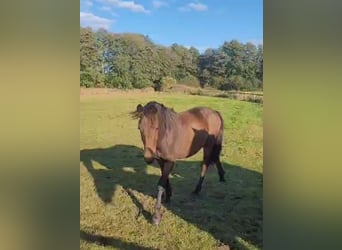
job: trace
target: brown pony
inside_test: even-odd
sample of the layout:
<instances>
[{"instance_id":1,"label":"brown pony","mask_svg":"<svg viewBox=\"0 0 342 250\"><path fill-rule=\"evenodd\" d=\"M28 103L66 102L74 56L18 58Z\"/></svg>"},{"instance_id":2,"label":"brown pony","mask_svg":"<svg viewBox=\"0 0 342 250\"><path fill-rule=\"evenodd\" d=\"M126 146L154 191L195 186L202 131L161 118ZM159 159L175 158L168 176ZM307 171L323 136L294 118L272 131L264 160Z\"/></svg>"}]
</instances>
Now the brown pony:
<instances>
[{"instance_id":1,"label":"brown pony","mask_svg":"<svg viewBox=\"0 0 342 250\"><path fill-rule=\"evenodd\" d=\"M205 175L210 164L216 164L220 181L225 181L224 176L225 172L222 167L220 160L220 153L222 148L223 130L223 120L219 112L205 107L196 107L180 113L176 113L173 109L167 108L163 104L152 101L143 106L140 103L132 114L134 118L139 118L139 123L138 127L144 147L144 158L147 163L151 163L157 159L161 169L161 176L158 183L158 192L153 219L155 224L159 224L161 219L161 215L160 211L162 199L165 196L165 202L169 201L172 194L171 185L169 179L169 174L173 168L176 160L187 158L195 154L202 148L204 153L203 157L201 175L196 188L193 193L197 194L200 192Z\"/></svg>"}]
</instances>

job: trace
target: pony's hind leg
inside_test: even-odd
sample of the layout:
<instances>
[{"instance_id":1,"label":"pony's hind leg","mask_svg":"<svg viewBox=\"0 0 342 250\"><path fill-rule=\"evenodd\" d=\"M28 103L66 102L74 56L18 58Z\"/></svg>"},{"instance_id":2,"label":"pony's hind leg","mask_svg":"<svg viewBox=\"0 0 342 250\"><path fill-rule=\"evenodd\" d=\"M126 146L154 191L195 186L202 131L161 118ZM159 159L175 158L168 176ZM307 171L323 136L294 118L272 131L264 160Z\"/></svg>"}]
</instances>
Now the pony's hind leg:
<instances>
[{"instance_id":1,"label":"pony's hind leg","mask_svg":"<svg viewBox=\"0 0 342 250\"><path fill-rule=\"evenodd\" d=\"M201 190L202 188L202 184L208 168L209 164L209 162L207 162L204 160L201 165L201 173L200 178L198 182L194 191L193 192L194 194L198 194Z\"/></svg>"},{"instance_id":2,"label":"pony's hind leg","mask_svg":"<svg viewBox=\"0 0 342 250\"><path fill-rule=\"evenodd\" d=\"M219 158L216 162L216 166L218 171L219 179L220 182L225 182L225 177L224 179L225 171L224 171L220 160Z\"/></svg>"},{"instance_id":3,"label":"pony's hind leg","mask_svg":"<svg viewBox=\"0 0 342 250\"><path fill-rule=\"evenodd\" d=\"M210 140L208 140L208 142L206 146L204 146L203 151L204 155L203 160L201 166L201 173L200 178L197 184L196 188L193 192L194 194L198 194L201 190L202 188L202 184L208 168L211 162L211 156L213 148L212 144Z\"/></svg>"},{"instance_id":4,"label":"pony's hind leg","mask_svg":"<svg viewBox=\"0 0 342 250\"><path fill-rule=\"evenodd\" d=\"M223 169L220 159L220 155L222 148L222 142L220 141L216 141L215 145L213 147L211 158L211 162L215 163L216 166L218 171L219 179L222 183L223 182L225 181L224 174L225 176L225 172Z\"/></svg>"}]
</instances>

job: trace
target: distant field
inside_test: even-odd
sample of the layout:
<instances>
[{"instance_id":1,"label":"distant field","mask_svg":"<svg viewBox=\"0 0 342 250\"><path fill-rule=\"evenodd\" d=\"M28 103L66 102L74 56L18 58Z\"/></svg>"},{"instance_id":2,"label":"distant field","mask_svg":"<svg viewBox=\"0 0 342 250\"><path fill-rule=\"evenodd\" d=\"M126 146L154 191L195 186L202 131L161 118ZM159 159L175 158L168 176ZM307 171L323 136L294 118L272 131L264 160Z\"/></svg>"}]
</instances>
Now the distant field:
<instances>
[{"instance_id":1,"label":"distant field","mask_svg":"<svg viewBox=\"0 0 342 250\"><path fill-rule=\"evenodd\" d=\"M262 230L263 132L262 108L259 104L222 98L192 95L145 92L121 92L110 95L82 95L80 107L80 218L80 238L81 249L229 249L262 249ZM152 225L150 221L155 202L156 186L161 171L155 166L146 164L143 160L141 149L142 145L137 127L137 121L130 118L129 112L135 109L138 103L144 104L151 100L155 100L173 108L177 111L182 111L195 106L208 106L220 111L225 122L224 146L221 157L226 173L226 183L219 183L216 168L210 168L204 182L201 194L197 197L191 194L199 178L202 151L189 159L178 161L170 180L174 191L170 205L163 207L164 214L160 226Z\"/></svg>"},{"instance_id":2,"label":"distant field","mask_svg":"<svg viewBox=\"0 0 342 250\"><path fill-rule=\"evenodd\" d=\"M216 97L227 98L235 100L245 101L257 103L263 103L263 91L238 91L232 90L228 91L224 91L213 88L208 88L192 87L187 85L175 84L170 89L164 90L168 93L177 93L195 95ZM140 89L122 90L110 88L81 88L81 96L96 95L117 95L128 92L133 93L150 93L154 92L156 94L164 94L159 92L155 92L152 86L144 89Z\"/></svg>"}]
</instances>

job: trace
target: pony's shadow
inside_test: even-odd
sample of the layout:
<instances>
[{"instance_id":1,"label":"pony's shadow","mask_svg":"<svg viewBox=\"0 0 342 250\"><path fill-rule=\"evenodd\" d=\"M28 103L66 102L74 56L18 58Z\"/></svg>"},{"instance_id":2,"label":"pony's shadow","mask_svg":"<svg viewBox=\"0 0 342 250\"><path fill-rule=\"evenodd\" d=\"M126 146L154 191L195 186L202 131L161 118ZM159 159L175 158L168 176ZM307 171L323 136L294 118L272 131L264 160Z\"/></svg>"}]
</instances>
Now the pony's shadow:
<instances>
[{"instance_id":1,"label":"pony's shadow","mask_svg":"<svg viewBox=\"0 0 342 250\"><path fill-rule=\"evenodd\" d=\"M121 249L132 249L149 250L153 250L156 248L151 248L145 247L132 243L122 241L122 240L111 237L106 237L101 235L91 234L82 230L80 232L80 238L88 242L95 243L104 246L110 246L115 247Z\"/></svg>"},{"instance_id":2,"label":"pony's shadow","mask_svg":"<svg viewBox=\"0 0 342 250\"><path fill-rule=\"evenodd\" d=\"M200 163L196 161L177 161L175 169L170 179L173 190L173 195L171 199L171 203L166 206L168 210L187 221L208 232L216 239L229 246L241 248L239 238L246 240L256 246L262 247L262 174L242 167L228 164L223 162L223 167L226 172L226 183L219 183L216 169L212 168L208 173L199 196L195 196L191 194L197 183L199 176ZM80 152L81 161L93 178L98 196L106 203L111 203L117 185L121 185L137 207L140 213L146 220L151 221L152 216L145 208L131 190L134 190L154 198L156 194L156 187L159 176L147 174L142 151L138 147L130 145L117 145L107 148L85 149ZM92 162L97 162L102 165L103 169L95 169ZM219 185L219 188L211 188Z\"/></svg>"}]
</instances>

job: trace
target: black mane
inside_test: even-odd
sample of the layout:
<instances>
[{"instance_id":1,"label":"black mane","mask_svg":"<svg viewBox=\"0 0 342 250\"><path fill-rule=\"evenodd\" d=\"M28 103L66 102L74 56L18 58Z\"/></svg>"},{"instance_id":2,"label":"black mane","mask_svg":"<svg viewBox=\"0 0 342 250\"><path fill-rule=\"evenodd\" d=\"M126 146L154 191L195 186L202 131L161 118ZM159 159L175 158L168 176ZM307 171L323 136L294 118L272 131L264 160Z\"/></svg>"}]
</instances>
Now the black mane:
<instances>
[{"instance_id":1,"label":"black mane","mask_svg":"<svg viewBox=\"0 0 342 250\"><path fill-rule=\"evenodd\" d=\"M169 108L160 103L153 101L151 101L144 106L143 114L146 116L150 115L150 114L155 112L157 109L157 115L159 122L159 126L160 132L161 134L171 129L173 126L175 122L175 118L177 117L177 113L172 109L174 108Z\"/></svg>"},{"instance_id":2,"label":"black mane","mask_svg":"<svg viewBox=\"0 0 342 250\"><path fill-rule=\"evenodd\" d=\"M169 108L165 106L161 103L159 103L155 101L150 101L143 107L141 111L136 110L130 113L133 119L141 119L143 115L144 116L148 117L149 116L157 114L156 118L157 117L159 125L159 135L164 135L165 132L169 131L173 128L175 128L175 124L177 115L173 108Z\"/></svg>"}]
</instances>

